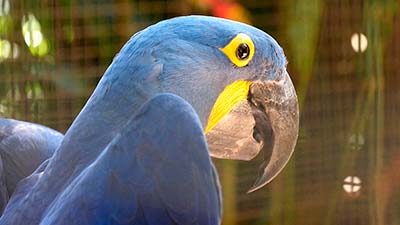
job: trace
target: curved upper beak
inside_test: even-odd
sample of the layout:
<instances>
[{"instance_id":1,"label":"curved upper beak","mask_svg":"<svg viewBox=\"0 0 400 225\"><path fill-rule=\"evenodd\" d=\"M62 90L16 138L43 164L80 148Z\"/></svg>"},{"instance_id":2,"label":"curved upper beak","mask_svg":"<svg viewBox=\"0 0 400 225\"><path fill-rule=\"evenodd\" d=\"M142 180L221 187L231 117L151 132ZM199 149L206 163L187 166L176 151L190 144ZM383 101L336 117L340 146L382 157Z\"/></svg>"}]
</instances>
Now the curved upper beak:
<instances>
[{"instance_id":1,"label":"curved upper beak","mask_svg":"<svg viewBox=\"0 0 400 225\"><path fill-rule=\"evenodd\" d=\"M286 70L280 80L272 80L264 82L257 82L252 85L250 91L250 103L255 121L254 133L253 135L263 143L262 149L264 154L264 160L260 168L259 175L255 183L250 189L248 193L256 191L270 182L280 173L288 162L294 151L298 136L299 124L299 113L297 96L293 85Z\"/></svg>"},{"instance_id":2,"label":"curved upper beak","mask_svg":"<svg viewBox=\"0 0 400 225\"><path fill-rule=\"evenodd\" d=\"M299 123L299 119L298 102L295 90L288 74L285 70L278 80L256 81L251 84L247 98L237 104L235 108L225 116L221 120L215 127L206 134L210 155L219 158L241 160L251 160L262 150L264 156L264 160L260 168L259 174L255 183L248 192L256 191L274 179L282 170L289 160L294 150L298 135Z\"/></svg>"}]
</instances>

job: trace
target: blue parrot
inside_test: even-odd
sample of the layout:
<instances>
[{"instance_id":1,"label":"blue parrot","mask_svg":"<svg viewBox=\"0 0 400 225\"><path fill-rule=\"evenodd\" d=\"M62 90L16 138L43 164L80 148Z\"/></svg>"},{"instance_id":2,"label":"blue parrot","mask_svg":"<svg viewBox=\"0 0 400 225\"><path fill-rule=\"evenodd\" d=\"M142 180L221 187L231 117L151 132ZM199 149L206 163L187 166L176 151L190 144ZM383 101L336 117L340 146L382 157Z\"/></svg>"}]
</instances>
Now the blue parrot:
<instances>
[{"instance_id":1,"label":"blue parrot","mask_svg":"<svg viewBox=\"0 0 400 225\"><path fill-rule=\"evenodd\" d=\"M217 175L209 156L231 159L248 160L263 152L264 161L261 165L259 175L249 192L255 191L267 184L283 169L293 152L297 140L299 119L296 93L286 69L287 62L282 49L272 37L257 28L228 20L203 16L185 16L162 21L135 34L124 46L106 71L92 95L67 132L51 159L43 163L28 177L20 181L0 220L0 224L208 224L219 224L221 217L221 194Z\"/></svg>"},{"instance_id":2,"label":"blue parrot","mask_svg":"<svg viewBox=\"0 0 400 225\"><path fill-rule=\"evenodd\" d=\"M63 138L63 135L57 131L41 125L9 119L0 118L0 213L2 212L15 189L19 181L28 176L44 161L51 157Z\"/></svg>"}]
</instances>

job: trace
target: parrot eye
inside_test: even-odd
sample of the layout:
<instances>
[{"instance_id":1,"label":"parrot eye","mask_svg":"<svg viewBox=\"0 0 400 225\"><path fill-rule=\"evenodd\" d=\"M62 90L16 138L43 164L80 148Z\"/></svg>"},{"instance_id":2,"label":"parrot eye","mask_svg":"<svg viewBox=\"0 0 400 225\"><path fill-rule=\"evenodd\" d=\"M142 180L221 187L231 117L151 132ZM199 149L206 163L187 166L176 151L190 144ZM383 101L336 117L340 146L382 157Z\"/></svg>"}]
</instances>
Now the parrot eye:
<instances>
[{"instance_id":1,"label":"parrot eye","mask_svg":"<svg viewBox=\"0 0 400 225\"><path fill-rule=\"evenodd\" d=\"M236 57L241 60L244 60L248 58L250 53L250 49L248 45L245 43L241 43L243 44L240 44L236 50Z\"/></svg>"},{"instance_id":2,"label":"parrot eye","mask_svg":"<svg viewBox=\"0 0 400 225\"><path fill-rule=\"evenodd\" d=\"M235 66L240 67L244 67L248 65L248 64L252 59L254 55L255 51L255 47L253 42L251 38L247 35L243 33L239 33L224 47L219 49L229 58L229 59Z\"/></svg>"}]
</instances>

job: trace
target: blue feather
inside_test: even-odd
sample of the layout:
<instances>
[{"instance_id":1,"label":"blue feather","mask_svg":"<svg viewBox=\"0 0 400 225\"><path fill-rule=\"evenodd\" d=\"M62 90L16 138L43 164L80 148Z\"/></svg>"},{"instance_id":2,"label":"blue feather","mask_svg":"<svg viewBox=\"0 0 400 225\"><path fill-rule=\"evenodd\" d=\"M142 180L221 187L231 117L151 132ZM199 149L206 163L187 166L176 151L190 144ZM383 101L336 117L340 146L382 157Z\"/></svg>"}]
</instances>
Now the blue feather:
<instances>
[{"instance_id":1,"label":"blue feather","mask_svg":"<svg viewBox=\"0 0 400 225\"><path fill-rule=\"evenodd\" d=\"M0 213L2 212L11 196L15 190L18 182L28 176L44 161L53 155L54 151L59 145L63 138L62 134L52 129L36 124L9 119L0 118Z\"/></svg>"},{"instance_id":2,"label":"blue feather","mask_svg":"<svg viewBox=\"0 0 400 225\"><path fill-rule=\"evenodd\" d=\"M237 80L254 80L273 79L277 71L285 69L286 60L280 47L273 38L256 28L244 24L217 18L201 16L188 16L164 21L149 27L133 36L121 50L107 70L94 92L68 131L53 157L49 161L46 167L26 179L21 192L16 193L17 198L11 200L0 220L0 224L49 224L54 221L71 224L105 224L124 223L132 218L138 218L138 224L146 224L149 219L166 218L165 209L172 221L193 222L199 224L214 224L218 222L215 213L220 211L221 206L215 204L216 197L203 197L219 191L210 180L210 174L214 173L207 154L202 129L206 125L209 114L218 96L225 86ZM218 48L223 47L239 32L244 32L252 38L256 49L253 59L247 67L236 68ZM144 109L150 109L152 105L142 106L159 93L171 93L181 97L193 108L197 115L183 103L186 113L175 111L179 117L154 109L144 113ZM196 207L181 208L186 204L191 204L209 206L204 208ZM187 161L198 159L200 164L192 163L192 169ZM152 208L157 203L163 203L165 208ZM164 147L168 154L160 154L160 147ZM186 114L190 121L180 124ZM128 189L119 184L134 185ZM192 213L203 217L189 217ZM167 130L173 128L175 133L168 133ZM185 151L189 151L197 157L188 155ZM161 122L165 123L165 127L158 127ZM184 147L170 149L178 145ZM152 115L151 120L147 118L148 114ZM144 146L135 148L135 144ZM171 118L176 118L171 125ZM132 132L140 127L140 131ZM140 121L146 121L139 126Z\"/></svg>"},{"instance_id":3,"label":"blue feather","mask_svg":"<svg viewBox=\"0 0 400 225\"><path fill-rule=\"evenodd\" d=\"M163 94L150 99L129 121L125 128L120 132L93 163L82 171L61 194L52 205L50 210L44 215L42 224L135 224L138 220L147 225L172 224L219 224L220 218L220 208L219 187L215 175L215 170L209 157L205 139L200 122L192 107L181 98L168 94ZM151 125L156 122L156 127Z\"/></svg>"}]
</instances>

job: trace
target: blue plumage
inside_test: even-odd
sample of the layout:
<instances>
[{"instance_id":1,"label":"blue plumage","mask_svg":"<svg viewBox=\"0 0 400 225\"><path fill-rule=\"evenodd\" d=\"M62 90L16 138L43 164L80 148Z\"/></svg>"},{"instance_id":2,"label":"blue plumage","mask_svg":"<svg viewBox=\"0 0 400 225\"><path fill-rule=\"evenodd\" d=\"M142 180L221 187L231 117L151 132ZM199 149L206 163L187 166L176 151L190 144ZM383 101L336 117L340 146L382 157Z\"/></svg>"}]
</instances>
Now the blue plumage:
<instances>
[{"instance_id":1,"label":"blue plumage","mask_svg":"<svg viewBox=\"0 0 400 225\"><path fill-rule=\"evenodd\" d=\"M44 161L53 155L54 150L58 147L63 137L61 133L47 127L31 123L9 119L0 118L0 213L5 208L6 204L13 193L19 181L28 176Z\"/></svg>"},{"instance_id":2,"label":"blue plumage","mask_svg":"<svg viewBox=\"0 0 400 225\"><path fill-rule=\"evenodd\" d=\"M218 224L220 219L220 208L219 189L214 168L209 158L205 139L200 122L192 107L182 99L176 96L168 94L162 94L151 99L129 120L125 128L118 133L94 163L83 170L80 174L59 196L53 203L51 208L44 216L41 224L137 224L137 220L144 224ZM159 126L147 126L156 122Z\"/></svg>"},{"instance_id":3,"label":"blue plumage","mask_svg":"<svg viewBox=\"0 0 400 225\"><path fill-rule=\"evenodd\" d=\"M0 224L24 225L31 224L219 224L221 210L220 193L216 174L207 152L207 146L203 132L212 108L218 96L227 85L237 80L260 81L280 79L287 76L285 72L286 60L280 47L272 37L251 26L222 19L200 16L188 16L164 21L149 27L133 36L121 50L105 73L96 89L65 135L64 139L51 159L22 181L0 220ZM252 38L256 49L253 60L246 67L236 68L220 50L239 32L244 32Z\"/></svg>"}]
</instances>

